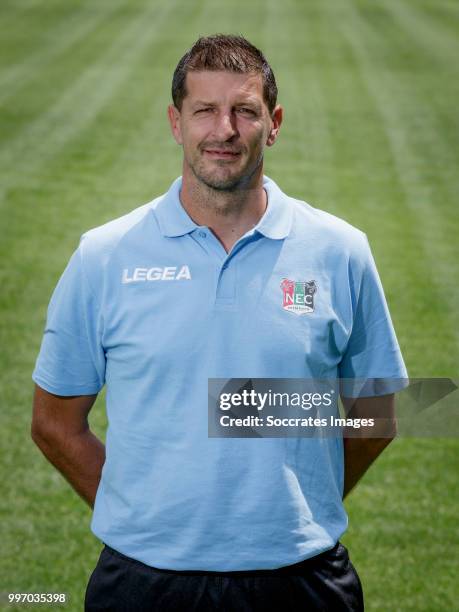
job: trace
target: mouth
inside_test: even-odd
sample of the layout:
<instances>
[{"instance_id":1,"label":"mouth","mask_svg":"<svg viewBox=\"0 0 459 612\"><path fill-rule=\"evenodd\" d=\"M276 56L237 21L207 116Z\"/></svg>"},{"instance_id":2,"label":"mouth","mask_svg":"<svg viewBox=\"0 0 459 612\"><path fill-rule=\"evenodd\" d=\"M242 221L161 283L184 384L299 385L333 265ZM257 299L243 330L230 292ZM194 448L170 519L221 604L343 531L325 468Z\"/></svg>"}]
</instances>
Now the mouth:
<instances>
[{"instance_id":1,"label":"mouth","mask_svg":"<svg viewBox=\"0 0 459 612\"><path fill-rule=\"evenodd\" d=\"M232 151L216 149L204 149L204 153L208 156L215 159L225 159L232 160L236 159L241 155L241 151Z\"/></svg>"}]
</instances>

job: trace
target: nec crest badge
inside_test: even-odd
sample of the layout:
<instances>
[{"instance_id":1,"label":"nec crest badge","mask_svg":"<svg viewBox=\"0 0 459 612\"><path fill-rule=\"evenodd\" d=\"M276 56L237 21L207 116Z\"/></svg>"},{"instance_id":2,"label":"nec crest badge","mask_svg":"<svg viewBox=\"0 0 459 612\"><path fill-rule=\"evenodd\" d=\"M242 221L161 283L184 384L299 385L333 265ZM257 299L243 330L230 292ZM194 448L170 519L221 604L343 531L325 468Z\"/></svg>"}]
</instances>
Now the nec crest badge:
<instances>
[{"instance_id":1,"label":"nec crest badge","mask_svg":"<svg viewBox=\"0 0 459 612\"><path fill-rule=\"evenodd\" d=\"M297 281L284 278L282 281L280 286L283 292L283 308L288 311L299 315L314 312L314 296L317 290L316 284L314 280L308 281Z\"/></svg>"}]
</instances>

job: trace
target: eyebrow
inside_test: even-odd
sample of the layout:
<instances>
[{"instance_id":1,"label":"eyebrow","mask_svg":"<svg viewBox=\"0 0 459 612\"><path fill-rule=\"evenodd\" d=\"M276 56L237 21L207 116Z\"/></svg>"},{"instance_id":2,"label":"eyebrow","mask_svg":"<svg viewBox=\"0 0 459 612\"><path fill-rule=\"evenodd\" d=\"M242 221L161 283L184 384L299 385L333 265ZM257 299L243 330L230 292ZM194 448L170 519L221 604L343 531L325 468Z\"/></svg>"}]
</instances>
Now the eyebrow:
<instances>
[{"instance_id":1,"label":"eyebrow","mask_svg":"<svg viewBox=\"0 0 459 612\"><path fill-rule=\"evenodd\" d=\"M248 107L256 111L261 111L261 106L257 102L251 101L239 101L234 104L234 106L239 107ZM205 101L201 100L198 100L193 103L193 109L199 106L214 107L219 105L215 102Z\"/></svg>"},{"instance_id":2,"label":"eyebrow","mask_svg":"<svg viewBox=\"0 0 459 612\"><path fill-rule=\"evenodd\" d=\"M204 101L200 100L198 100L193 103L193 106L215 106L215 103L213 102Z\"/></svg>"}]
</instances>

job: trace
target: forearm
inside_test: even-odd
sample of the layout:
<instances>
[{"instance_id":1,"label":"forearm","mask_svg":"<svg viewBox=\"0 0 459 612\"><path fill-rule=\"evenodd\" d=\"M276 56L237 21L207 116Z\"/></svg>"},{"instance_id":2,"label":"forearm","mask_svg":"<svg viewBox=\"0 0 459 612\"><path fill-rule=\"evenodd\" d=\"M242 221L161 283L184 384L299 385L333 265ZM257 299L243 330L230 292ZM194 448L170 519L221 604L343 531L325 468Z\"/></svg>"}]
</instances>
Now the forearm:
<instances>
[{"instance_id":1,"label":"forearm","mask_svg":"<svg viewBox=\"0 0 459 612\"><path fill-rule=\"evenodd\" d=\"M365 438L352 437L343 439L344 445L344 489L343 498L348 494L375 460L383 451L392 440L393 438L389 437L385 438Z\"/></svg>"},{"instance_id":2,"label":"forearm","mask_svg":"<svg viewBox=\"0 0 459 612\"><path fill-rule=\"evenodd\" d=\"M78 494L88 503L91 509L94 505L97 489L99 485L103 465L105 461L105 445L88 429L78 434L69 436L59 435L50 435L35 433L32 438L45 456L67 480Z\"/></svg>"}]
</instances>

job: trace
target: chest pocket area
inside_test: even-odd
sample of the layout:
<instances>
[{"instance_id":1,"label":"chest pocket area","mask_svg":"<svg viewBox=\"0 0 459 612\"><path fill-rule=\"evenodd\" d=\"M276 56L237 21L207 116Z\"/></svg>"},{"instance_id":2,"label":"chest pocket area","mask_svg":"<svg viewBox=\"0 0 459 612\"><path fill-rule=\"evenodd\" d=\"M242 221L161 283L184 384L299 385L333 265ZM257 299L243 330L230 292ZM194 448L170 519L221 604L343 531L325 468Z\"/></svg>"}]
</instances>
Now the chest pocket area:
<instances>
[{"instance_id":1,"label":"chest pocket area","mask_svg":"<svg viewBox=\"0 0 459 612\"><path fill-rule=\"evenodd\" d=\"M309 273L299 276L310 280L298 282L279 275L270 279L258 302L252 323L257 329L264 349L272 355L277 354L279 371L286 376L305 376L324 377L330 375L330 370L341 360L341 353L336 341L336 325L339 324L338 317L331 304L330 294L328 283L322 279L316 279Z\"/></svg>"}]
</instances>

